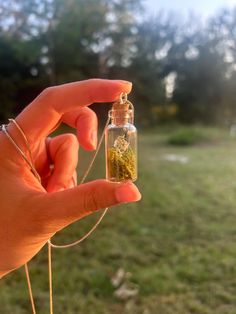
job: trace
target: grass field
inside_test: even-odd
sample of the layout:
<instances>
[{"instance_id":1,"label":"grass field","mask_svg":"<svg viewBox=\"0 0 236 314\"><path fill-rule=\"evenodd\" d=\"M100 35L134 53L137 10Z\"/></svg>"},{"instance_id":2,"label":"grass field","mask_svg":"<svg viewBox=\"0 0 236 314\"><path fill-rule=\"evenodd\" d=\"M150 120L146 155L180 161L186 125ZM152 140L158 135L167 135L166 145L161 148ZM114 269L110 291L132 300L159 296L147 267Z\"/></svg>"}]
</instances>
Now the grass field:
<instances>
[{"instance_id":1,"label":"grass field","mask_svg":"<svg viewBox=\"0 0 236 314\"><path fill-rule=\"evenodd\" d=\"M136 204L113 208L105 218L98 230L87 240L79 246L72 249L53 251L55 314L123 314L236 314L236 139L229 138L228 132L215 129L201 129L205 140L192 146L179 147L166 144L168 137L176 132L176 128L161 128L154 131L140 134L139 155L139 177L138 184L143 195L142 201ZM0 314L31 314L23 268L5 277L0 283ZM43 314L48 312L47 251L45 247L30 263L34 292L38 313ZM76 239L86 231L95 220L97 214L81 221L66 229L55 237L54 242L68 242ZM110 281L119 268L127 274L123 280L129 291L136 290L136 296L123 299L116 297L118 288L114 287ZM103 152L99 157L94 170L90 178L104 176ZM86 165L89 155L82 152L79 173ZM185 161L169 161L169 155L185 156Z\"/></svg>"}]
</instances>

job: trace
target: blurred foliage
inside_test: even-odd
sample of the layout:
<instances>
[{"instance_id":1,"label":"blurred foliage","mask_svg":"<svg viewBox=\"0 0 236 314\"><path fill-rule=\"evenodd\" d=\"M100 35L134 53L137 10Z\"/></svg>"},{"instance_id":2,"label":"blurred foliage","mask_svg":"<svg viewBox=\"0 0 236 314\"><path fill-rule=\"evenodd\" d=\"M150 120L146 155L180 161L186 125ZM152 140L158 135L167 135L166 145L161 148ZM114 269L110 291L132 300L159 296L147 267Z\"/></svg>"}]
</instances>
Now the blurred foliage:
<instances>
[{"instance_id":1,"label":"blurred foliage","mask_svg":"<svg viewBox=\"0 0 236 314\"><path fill-rule=\"evenodd\" d=\"M2 105L0 109L0 119L4 120L12 114L16 114L42 90L47 86L94 77L127 79L134 83L134 89L131 98L135 105L140 124L148 126L174 119L173 115L168 113L170 103L176 103L175 117L183 122L221 123L228 124L235 123L236 73L236 8L223 9L203 24L196 17L191 16L186 20L180 20L177 15L161 11L155 16L146 15L143 1L125 0L14 0L6 0L0 3L0 100ZM98 110L101 115L105 109L101 106ZM155 108L165 108L157 112Z\"/></svg>"},{"instance_id":2,"label":"blurred foliage","mask_svg":"<svg viewBox=\"0 0 236 314\"><path fill-rule=\"evenodd\" d=\"M179 130L175 133L169 136L168 140L167 138L167 143L172 145L181 146L189 146L206 141L207 141L207 138L205 134L203 134L203 132L195 128L191 129L185 128L187 129L183 129Z\"/></svg>"},{"instance_id":3,"label":"blurred foliage","mask_svg":"<svg viewBox=\"0 0 236 314\"><path fill-rule=\"evenodd\" d=\"M151 109L152 114L156 117L156 121L159 122L166 122L175 121L176 117L176 116L178 113L178 106L175 104L163 104L165 105L153 106Z\"/></svg>"}]
</instances>

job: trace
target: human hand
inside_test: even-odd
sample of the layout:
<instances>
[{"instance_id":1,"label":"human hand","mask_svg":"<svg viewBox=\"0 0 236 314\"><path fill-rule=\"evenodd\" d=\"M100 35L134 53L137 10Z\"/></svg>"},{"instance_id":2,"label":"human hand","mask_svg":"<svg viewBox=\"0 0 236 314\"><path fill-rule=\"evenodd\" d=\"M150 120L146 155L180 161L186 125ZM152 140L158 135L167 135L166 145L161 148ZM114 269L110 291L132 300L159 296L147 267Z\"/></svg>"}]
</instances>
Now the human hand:
<instances>
[{"instance_id":1,"label":"human hand","mask_svg":"<svg viewBox=\"0 0 236 314\"><path fill-rule=\"evenodd\" d=\"M125 202L138 201L141 197L139 191L133 183L114 183L103 180L98 180L75 187L79 145L88 150L96 149L97 135L97 118L94 112L86 106L96 102L111 102L116 100L122 92L129 93L132 87L129 82L124 81L92 79L48 88L41 93L16 119L26 135L29 142L35 166L42 180L42 184L39 183L22 157L3 132L0 132L0 198L1 202L0 211L0 277L28 262L56 232L73 222L80 219L96 210ZM77 137L71 134L65 134L52 138L46 137L55 127L59 120L77 129ZM10 123L7 130L21 148L25 145L22 137L14 124ZM52 171L51 165L55 166Z\"/></svg>"}]
</instances>

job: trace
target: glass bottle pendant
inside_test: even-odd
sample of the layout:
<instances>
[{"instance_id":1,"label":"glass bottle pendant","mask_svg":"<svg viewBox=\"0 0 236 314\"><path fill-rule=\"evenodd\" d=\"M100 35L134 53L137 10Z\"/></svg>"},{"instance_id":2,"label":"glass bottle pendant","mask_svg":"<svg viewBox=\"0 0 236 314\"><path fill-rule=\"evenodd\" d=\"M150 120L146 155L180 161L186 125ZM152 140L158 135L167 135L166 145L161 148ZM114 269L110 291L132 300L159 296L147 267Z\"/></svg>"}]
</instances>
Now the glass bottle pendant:
<instances>
[{"instance_id":1,"label":"glass bottle pendant","mask_svg":"<svg viewBox=\"0 0 236 314\"><path fill-rule=\"evenodd\" d=\"M106 176L107 180L115 182L121 182L125 181L130 180L134 182L137 178L137 130L133 124L134 118L134 108L131 102L127 100L127 94L122 93L119 100L114 103L113 104L112 108L109 112L109 116L112 122L107 126L105 134L106 164Z\"/></svg>"}]
</instances>

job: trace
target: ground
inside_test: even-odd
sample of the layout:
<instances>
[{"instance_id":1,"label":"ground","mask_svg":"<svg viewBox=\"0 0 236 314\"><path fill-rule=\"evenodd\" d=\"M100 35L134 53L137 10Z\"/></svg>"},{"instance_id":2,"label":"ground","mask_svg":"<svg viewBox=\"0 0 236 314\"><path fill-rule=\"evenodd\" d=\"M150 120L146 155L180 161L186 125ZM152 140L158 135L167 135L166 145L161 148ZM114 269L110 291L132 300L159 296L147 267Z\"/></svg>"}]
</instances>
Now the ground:
<instances>
[{"instance_id":1,"label":"ground","mask_svg":"<svg viewBox=\"0 0 236 314\"><path fill-rule=\"evenodd\" d=\"M99 228L91 237L76 248L53 251L53 276L55 313L60 314L177 314L236 314L236 144L236 138L230 138L228 130L201 128L207 139L192 146L178 147L166 144L167 137L176 132L176 127L167 127L148 131L139 130L139 179L137 183L143 195L142 201L136 204L119 206L110 210ZM23 268L8 275L0 281L0 314L23 314L30 313L30 308ZM29 264L38 314L44 314L48 312L47 251L45 247ZM54 242L69 242L76 239L89 229L96 218L97 214L71 226L55 237ZM118 289L113 286L111 280L119 269L126 274L123 280L131 291L134 287L138 293L134 296L123 300L114 295ZM90 178L103 176L104 170L102 153L100 155ZM82 153L79 173L84 169L91 155ZM184 155L185 159L169 160L169 154L179 157Z\"/></svg>"}]
</instances>

